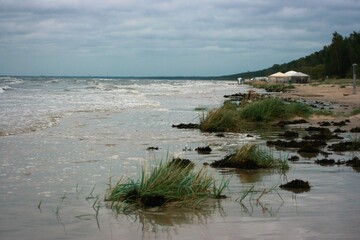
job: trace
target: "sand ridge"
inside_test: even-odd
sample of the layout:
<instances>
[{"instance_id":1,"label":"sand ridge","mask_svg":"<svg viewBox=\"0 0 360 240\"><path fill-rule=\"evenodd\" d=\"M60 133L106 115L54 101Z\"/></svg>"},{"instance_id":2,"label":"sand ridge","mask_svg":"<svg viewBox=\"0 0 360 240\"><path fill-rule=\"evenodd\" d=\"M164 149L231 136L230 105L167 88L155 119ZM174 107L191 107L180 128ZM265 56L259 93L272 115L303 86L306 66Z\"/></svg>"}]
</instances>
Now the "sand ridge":
<instances>
[{"instance_id":1,"label":"sand ridge","mask_svg":"<svg viewBox=\"0 0 360 240\"><path fill-rule=\"evenodd\" d=\"M360 90L358 86L356 90L356 94L353 94L353 86L345 86L325 84L318 85L304 84L293 84L296 88L290 92L282 93L279 96L283 98L310 100L331 103L332 111L336 114L332 116L323 116L315 115L310 118L311 123L315 123L323 121L332 121L337 122L349 119L351 123L343 128L348 129L360 126L360 114L348 116L353 109L360 107Z\"/></svg>"}]
</instances>

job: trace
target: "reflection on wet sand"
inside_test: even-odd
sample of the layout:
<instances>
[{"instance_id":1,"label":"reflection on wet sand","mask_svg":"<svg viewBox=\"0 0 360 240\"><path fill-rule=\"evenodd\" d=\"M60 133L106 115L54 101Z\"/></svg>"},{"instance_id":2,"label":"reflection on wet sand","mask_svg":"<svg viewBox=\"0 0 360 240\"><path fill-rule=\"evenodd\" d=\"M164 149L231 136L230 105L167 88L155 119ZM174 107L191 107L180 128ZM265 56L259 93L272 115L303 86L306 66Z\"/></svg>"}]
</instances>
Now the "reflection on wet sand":
<instances>
[{"instance_id":1,"label":"reflection on wet sand","mask_svg":"<svg viewBox=\"0 0 360 240\"><path fill-rule=\"evenodd\" d=\"M264 177L265 178L274 174L278 174L281 176L287 176L285 175L287 171L288 170L270 169L258 169L254 170L244 169L219 169L218 172L219 172L223 175L233 176L234 175L238 177L241 183L245 184L248 183L253 183L262 182Z\"/></svg>"},{"instance_id":2,"label":"reflection on wet sand","mask_svg":"<svg viewBox=\"0 0 360 240\"><path fill-rule=\"evenodd\" d=\"M278 170L270 169L251 170L237 169L235 171L237 177L240 179L241 183L253 183L262 181L263 177L274 174L278 172Z\"/></svg>"},{"instance_id":3,"label":"reflection on wet sand","mask_svg":"<svg viewBox=\"0 0 360 240\"><path fill-rule=\"evenodd\" d=\"M233 215L233 210L227 213L225 205L235 203L236 211L242 217L252 217L256 216L269 217L275 217L280 211L284 204L284 202L274 189L264 189L262 190L254 190L253 194L241 202L237 202L232 199L228 201L215 200L215 199L207 201L206 205L196 209L184 207L180 208L173 205L145 209L141 209L125 214L120 214L114 213L118 221L119 226L123 225L124 221L128 223L130 222L139 224L139 229L141 229L142 239L171 239L176 236L178 236L184 227L189 226L201 226L205 227L215 219L224 218Z\"/></svg>"},{"instance_id":4,"label":"reflection on wet sand","mask_svg":"<svg viewBox=\"0 0 360 240\"><path fill-rule=\"evenodd\" d=\"M214 199L206 202L203 206L196 208L179 207L171 204L165 206L159 207L139 209L128 213L119 215L115 213L118 220L125 220L128 222L138 223L142 231L142 239L157 238L165 235L167 239L171 239L171 236L178 234L178 230L184 225L206 225L209 218L214 214L224 215L224 211L221 206L220 201Z\"/></svg>"}]
</instances>

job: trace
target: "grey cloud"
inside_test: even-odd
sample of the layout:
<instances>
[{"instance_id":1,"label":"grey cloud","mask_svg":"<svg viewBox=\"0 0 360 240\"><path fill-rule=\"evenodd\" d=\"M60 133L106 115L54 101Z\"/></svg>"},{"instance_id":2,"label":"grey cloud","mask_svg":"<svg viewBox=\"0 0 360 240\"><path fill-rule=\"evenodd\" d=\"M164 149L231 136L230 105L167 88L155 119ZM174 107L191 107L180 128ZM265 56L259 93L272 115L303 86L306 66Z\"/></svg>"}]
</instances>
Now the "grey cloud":
<instances>
[{"instance_id":1,"label":"grey cloud","mask_svg":"<svg viewBox=\"0 0 360 240\"><path fill-rule=\"evenodd\" d=\"M60 1L22 0L0 0L0 53L12 58L16 56L40 56L45 60L58 54L71 61L71 55L83 59L93 56L104 61L115 58L133 72L125 73L117 72L115 66L111 69L104 67L98 71L105 71L115 74L136 75L151 74L151 70L137 73L135 66L143 64L147 56L151 55L152 66L156 67L153 72L160 72L159 65L168 64L167 68L179 71L169 75L208 75L205 65L208 61L209 71L216 71L220 74L260 68L294 59L317 50L330 41L332 32L337 31L344 35L360 29L360 2L347 0L290 1L244 0L175 0L171 1L161 0L125 0L121 1L111 0L98 1L92 0L64 0ZM7 71L6 68L17 68L6 63L0 65L0 74ZM89 65L89 69L94 69L90 61L86 61ZM182 65L187 71L181 72ZM220 68L216 70L216 62ZM110 61L108 66L114 66ZM189 65L193 66L190 70Z\"/></svg>"}]
</instances>

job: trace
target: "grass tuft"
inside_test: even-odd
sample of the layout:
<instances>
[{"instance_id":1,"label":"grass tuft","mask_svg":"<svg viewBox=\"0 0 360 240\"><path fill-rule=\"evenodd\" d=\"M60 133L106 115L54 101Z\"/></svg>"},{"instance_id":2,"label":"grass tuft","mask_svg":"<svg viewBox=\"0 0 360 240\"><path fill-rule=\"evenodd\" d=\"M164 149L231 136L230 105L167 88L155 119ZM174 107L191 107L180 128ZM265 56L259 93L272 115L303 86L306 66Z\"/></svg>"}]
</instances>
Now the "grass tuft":
<instances>
[{"instance_id":1,"label":"grass tuft","mask_svg":"<svg viewBox=\"0 0 360 240\"><path fill-rule=\"evenodd\" d=\"M280 120L286 120L295 117L308 117L313 113L313 109L309 106L303 103L293 102L295 103L287 103L277 98L266 98L257 101L248 103L241 107L234 103L229 102L225 102L223 106L217 109L211 111L201 119L200 126L200 130L208 132L240 132L255 126L259 123L268 123Z\"/></svg>"},{"instance_id":2,"label":"grass tuft","mask_svg":"<svg viewBox=\"0 0 360 240\"><path fill-rule=\"evenodd\" d=\"M245 169L260 169L273 168L277 168L281 170L288 170L289 166L287 161L275 158L270 152L260 149L257 145L253 144L245 144L240 148L236 150L233 154L226 156L223 160L216 161L211 164L212 167L225 167Z\"/></svg>"},{"instance_id":3,"label":"grass tuft","mask_svg":"<svg viewBox=\"0 0 360 240\"><path fill-rule=\"evenodd\" d=\"M360 107L356 107L358 108L355 108L351 111L351 115L355 115L360 114Z\"/></svg>"},{"instance_id":4,"label":"grass tuft","mask_svg":"<svg viewBox=\"0 0 360 240\"><path fill-rule=\"evenodd\" d=\"M174 202L181 205L193 206L199 204L204 200L211 197L220 197L222 192L228 186L228 181L222 181L218 187L215 184L215 180L208 175L205 168L195 171L192 165L185 166L175 161L170 162L161 162L147 173L144 167L138 180L121 178L114 186L110 184L105 197L105 201L112 201L112 208L127 210L130 204L133 207L149 207L160 206L170 202Z\"/></svg>"},{"instance_id":5,"label":"grass tuft","mask_svg":"<svg viewBox=\"0 0 360 240\"><path fill-rule=\"evenodd\" d=\"M255 82L251 82L248 84L256 88L260 88L264 89L268 92L285 92L291 89L294 89L295 87L294 85L282 83L268 83L264 82L254 81Z\"/></svg>"},{"instance_id":6,"label":"grass tuft","mask_svg":"<svg viewBox=\"0 0 360 240\"><path fill-rule=\"evenodd\" d=\"M222 132L239 131L243 127L240 115L238 108L238 105L234 103L229 101L225 101L222 107L211 111L205 116L201 120L200 124L200 128L202 131L213 132Z\"/></svg>"},{"instance_id":7,"label":"grass tuft","mask_svg":"<svg viewBox=\"0 0 360 240\"><path fill-rule=\"evenodd\" d=\"M268 99L263 99L252 103L247 105L240 110L240 115L242 119L247 120L258 122L269 122L277 120L281 120L288 119L295 116L308 117L312 113L312 109L308 105L301 103L287 103L277 98L266 98Z\"/></svg>"}]
</instances>

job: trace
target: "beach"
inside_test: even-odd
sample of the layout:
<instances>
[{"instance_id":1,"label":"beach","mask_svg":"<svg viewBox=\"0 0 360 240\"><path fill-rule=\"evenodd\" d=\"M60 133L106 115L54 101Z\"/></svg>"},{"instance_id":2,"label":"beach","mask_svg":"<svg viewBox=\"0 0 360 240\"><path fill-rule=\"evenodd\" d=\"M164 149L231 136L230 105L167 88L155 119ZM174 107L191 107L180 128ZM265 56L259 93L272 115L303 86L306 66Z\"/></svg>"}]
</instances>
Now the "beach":
<instances>
[{"instance_id":1,"label":"beach","mask_svg":"<svg viewBox=\"0 0 360 240\"><path fill-rule=\"evenodd\" d=\"M355 239L360 235L359 224L360 204L358 187L360 183L358 170L346 165L319 166L314 160L325 158L321 153L312 158L298 154L296 149L284 149L266 146L266 141L276 139L286 130L297 130L300 138L308 134L304 128L310 125L317 126L317 120L313 123L257 130L240 133L223 133L222 137L214 133L201 132L197 129L179 129L172 127L173 124L196 123L211 109L220 107L226 99L222 96L240 92L245 93L250 90L261 91L246 85L238 85L234 81L129 79L93 78L21 78L8 77L1 79L0 85L4 90L0 95L1 134L0 139L0 200L0 235L1 239L150 239L240 239ZM190 159L198 170L204 168L217 180L229 180L229 185L224 192L227 198L209 200L200 208L166 206L140 209L123 213L114 211L104 200L105 192L111 182L116 183L122 177L137 180L141 174L142 167L149 169L173 156ZM270 169L252 171L225 168L215 169L206 165L222 158L238 147L248 143L256 144L282 158L299 157L298 161L289 163L290 169L284 173ZM310 182L311 191L297 193L277 188L282 184L293 179L302 179ZM330 157L344 162L358 155L358 151L331 152ZM328 145L357 138L357 133L338 133L344 140L330 139ZM209 146L212 150L210 154L199 154L195 148ZM239 199L248 188L254 188L253 193L240 203ZM301 90L304 85L287 94L304 94Z\"/></svg>"},{"instance_id":2,"label":"beach","mask_svg":"<svg viewBox=\"0 0 360 240\"><path fill-rule=\"evenodd\" d=\"M346 126L347 130L360 125L360 115L346 116L350 114L353 109L360 107L360 90L358 86L356 94L353 94L353 87L349 85L345 86L329 84L322 84L318 85L314 84L294 84L295 87L296 88L288 92L282 93L279 96L283 98L288 98L292 99L309 101L314 102L324 102L326 105L331 106L331 111L335 113L335 115L329 116L322 116L316 115L311 117L309 120L313 123L321 121L341 121L346 119L350 119L350 124Z\"/></svg>"}]
</instances>

